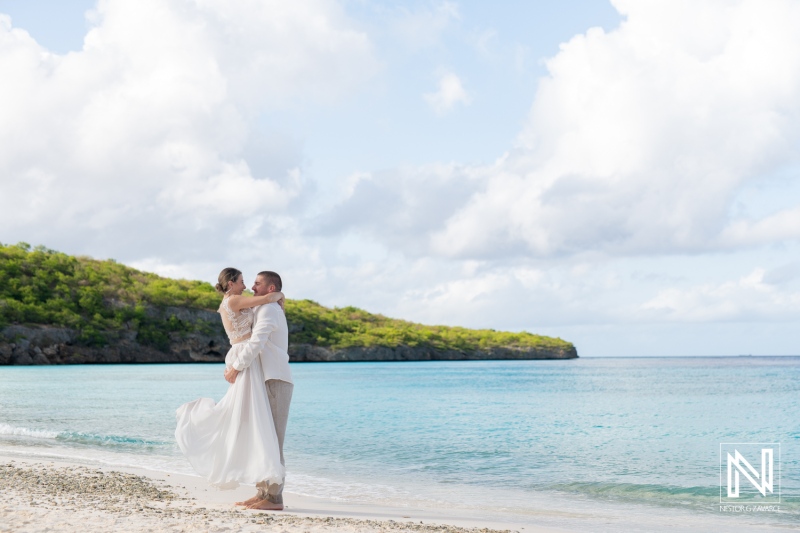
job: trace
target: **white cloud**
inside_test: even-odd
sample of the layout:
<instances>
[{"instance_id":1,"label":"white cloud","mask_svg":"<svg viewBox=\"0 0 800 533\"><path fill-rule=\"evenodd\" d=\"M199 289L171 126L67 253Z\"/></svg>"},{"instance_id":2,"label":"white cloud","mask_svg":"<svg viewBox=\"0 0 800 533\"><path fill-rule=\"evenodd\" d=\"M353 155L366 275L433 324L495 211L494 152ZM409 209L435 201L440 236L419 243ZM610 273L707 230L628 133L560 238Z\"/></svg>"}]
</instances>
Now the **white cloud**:
<instances>
[{"instance_id":1,"label":"white cloud","mask_svg":"<svg viewBox=\"0 0 800 533\"><path fill-rule=\"evenodd\" d=\"M247 165L243 160L237 164L226 164L220 168L219 173L202 180L190 180L184 184L180 179L166 186L158 196L159 203L172 206L173 212L198 213L196 212L215 213L233 218L238 217L247 217L266 210L283 211L291 199L300 193L302 181L299 168L291 169L288 173L290 181L289 186L281 186L275 180L253 178Z\"/></svg>"},{"instance_id":2,"label":"white cloud","mask_svg":"<svg viewBox=\"0 0 800 533\"><path fill-rule=\"evenodd\" d=\"M800 237L797 219L800 197L782 212L748 220L732 214L739 191L797 163L800 154L800 48L796 44L796 29L800 23L800 4L786 0L722 2L663 1L615 3L627 20L610 33L596 27L562 45L559 53L547 62L549 76L541 81L526 124L514 147L493 165L457 170L471 176L463 204L432 207L443 224L429 227L424 237L427 253L460 258L486 258L511 255L550 257L596 252L616 256L656 253L691 253L745 247ZM429 193L427 187L371 184L373 191L384 187L405 190L396 208L400 213ZM434 108L443 111L458 100L460 84L453 80L450 88L427 96Z\"/></svg>"},{"instance_id":3,"label":"white cloud","mask_svg":"<svg viewBox=\"0 0 800 533\"><path fill-rule=\"evenodd\" d=\"M161 276L168 277L175 279L193 279L196 269L195 265L191 270L186 268L186 265L174 264L170 264L163 262L159 257L147 257L136 261L129 262L128 266L145 272L149 272L157 274Z\"/></svg>"},{"instance_id":4,"label":"white cloud","mask_svg":"<svg viewBox=\"0 0 800 533\"><path fill-rule=\"evenodd\" d=\"M400 250L414 257L429 255L429 245L427 235L432 227L441 227L452 212L468 201L472 190L470 170L461 166L440 164L421 167L408 167L390 171L356 175L350 182L350 193L336 208L314 220L311 227L315 233L329 236L353 232L366 236L386 245L393 250Z\"/></svg>"},{"instance_id":5,"label":"white cloud","mask_svg":"<svg viewBox=\"0 0 800 533\"><path fill-rule=\"evenodd\" d=\"M459 77L455 74L451 72L444 72L439 76L437 92L423 94L423 98L437 114L441 115L451 111L456 104L469 105L471 102L471 98L464 88Z\"/></svg>"},{"instance_id":6,"label":"white cloud","mask_svg":"<svg viewBox=\"0 0 800 533\"><path fill-rule=\"evenodd\" d=\"M434 238L435 248L448 255L478 255L490 253L503 243L514 243L536 255L571 254L594 249L616 254L696 251L751 243L723 239L732 199L741 185L759 179L796 159L799 135L800 102L794 96L800 88L800 47L794 45L794 29L800 21L800 7L791 2L747 2L716 4L697 9L694 2L619 3L628 20L610 34L596 28L568 42L548 64L550 77L542 81L525 131L520 135L519 144L500 164L486 170L486 188L452 218ZM800 230L771 235L773 238L800 237Z\"/></svg>"},{"instance_id":7,"label":"white cloud","mask_svg":"<svg viewBox=\"0 0 800 533\"><path fill-rule=\"evenodd\" d=\"M158 234L152 243L173 254L178 242L187 248L215 241L259 211L280 212L303 193L302 161L277 157L284 169L268 175L255 172L246 155L259 150L254 122L260 113L293 106L323 105L346 96L379 68L367 35L354 28L337 3L327 0L290 3L271 1L107 0L98 3L81 51L59 56L44 49L23 30L13 27L9 18L0 14L0 102L0 184L5 192L0 199L0 223L9 233L25 231L32 242L53 242L102 240L109 244L103 247L121 259L133 252L117 239L133 230L140 235ZM269 162L260 161L259 168L270 168Z\"/></svg>"},{"instance_id":8,"label":"white cloud","mask_svg":"<svg viewBox=\"0 0 800 533\"><path fill-rule=\"evenodd\" d=\"M772 242L800 238L800 206L792 209L785 209L757 220L739 219L732 222L723 230L721 237L722 242L731 246Z\"/></svg>"},{"instance_id":9,"label":"white cloud","mask_svg":"<svg viewBox=\"0 0 800 533\"><path fill-rule=\"evenodd\" d=\"M642 309L651 318L657 318L663 321L702 322L725 321L784 320L800 317L800 292L783 290L765 281L766 269L758 268L738 280L719 283L708 283L684 289L672 288L661 291L653 298L642 305Z\"/></svg>"}]
</instances>

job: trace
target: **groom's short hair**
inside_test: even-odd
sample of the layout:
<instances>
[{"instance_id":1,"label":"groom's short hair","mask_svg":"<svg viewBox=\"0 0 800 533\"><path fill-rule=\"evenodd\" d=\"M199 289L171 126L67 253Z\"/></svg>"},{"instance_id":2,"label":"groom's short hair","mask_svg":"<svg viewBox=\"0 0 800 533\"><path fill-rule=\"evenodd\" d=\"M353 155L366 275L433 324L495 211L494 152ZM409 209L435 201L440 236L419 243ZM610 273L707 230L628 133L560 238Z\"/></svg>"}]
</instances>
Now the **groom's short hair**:
<instances>
[{"instance_id":1,"label":"groom's short hair","mask_svg":"<svg viewBox=\"0 0 800 533\"><path fill-rule=\"evenodd\" d=\"M263 277L267 285L274 285L278 291L282 291L282 281L280 276L276 272L270 271L263 271L258 273L258 277L259 276Z\"/></svg>"}]
</instances>

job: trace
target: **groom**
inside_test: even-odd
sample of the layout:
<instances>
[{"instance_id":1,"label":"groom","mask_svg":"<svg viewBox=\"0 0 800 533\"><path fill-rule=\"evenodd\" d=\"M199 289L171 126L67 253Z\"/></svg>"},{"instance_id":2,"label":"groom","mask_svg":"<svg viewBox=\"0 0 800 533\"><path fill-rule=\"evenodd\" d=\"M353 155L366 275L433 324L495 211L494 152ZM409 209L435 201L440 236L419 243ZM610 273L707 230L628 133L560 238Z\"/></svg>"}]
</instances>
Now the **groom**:
<instances>
[{"instance_id":1,"label":"groom","mask_svg":"<svg viewBox=\"0 0 800 533\"><path fill-rule=\"evenodd\" d=\"M288 328L285 315L279 304L273 303L256 307L252 335L238 362L225 372L225 379L232 384L239 373L258 357L263 370L268 397L279 444L281 464L285 466L283 451L283 446L293 388L288 352ZM236 503L251 509L280 510L284 508L282 495L284 484L283 479L278 483L269 484L267 479L256 485L257 495L245 501ZM264 271L258 274L252 289L257 297L282 290L282 280L276 272Z\"/></svg>"}]
</instances>

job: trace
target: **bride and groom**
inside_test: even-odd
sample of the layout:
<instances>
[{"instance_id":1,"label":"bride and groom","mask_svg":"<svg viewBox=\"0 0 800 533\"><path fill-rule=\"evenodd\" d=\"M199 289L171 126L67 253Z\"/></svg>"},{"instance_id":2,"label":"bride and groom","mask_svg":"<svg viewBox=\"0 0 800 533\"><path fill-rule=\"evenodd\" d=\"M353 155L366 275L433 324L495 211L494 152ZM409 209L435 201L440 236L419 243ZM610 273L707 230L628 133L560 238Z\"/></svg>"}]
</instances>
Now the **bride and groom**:
<instances>
[{"instance_id":1,"label":"bride and groom","mask_svg":"<svg viewBox=\"0 0 800 533\"><path fill-rule=\"evenodd\" d=\"M282 510L285 473L283 445L293 388L288 353L288 328L283 309L282 279L276 272L260 271L252 288L255 295L250 298L242 295L245 288L242 273L235 268L226 268L220 274L216 290L224 295L219 310L231 347L225 359L226 366L224 377L231 385L219 404L208 398L201 398L180 406L176 414L178 423L175 435L180 448L194 469L220 489L233 489L240 483L254 484L258 490L255 496L237 504L251 509Z\"/></svg>"}]
</instances>

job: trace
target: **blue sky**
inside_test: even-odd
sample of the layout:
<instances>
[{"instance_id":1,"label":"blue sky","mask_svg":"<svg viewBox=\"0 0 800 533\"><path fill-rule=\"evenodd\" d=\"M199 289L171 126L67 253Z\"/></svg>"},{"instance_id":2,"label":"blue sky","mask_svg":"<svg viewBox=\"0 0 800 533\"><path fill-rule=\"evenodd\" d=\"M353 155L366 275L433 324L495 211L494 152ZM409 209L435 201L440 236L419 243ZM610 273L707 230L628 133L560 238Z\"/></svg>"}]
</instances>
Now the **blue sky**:
<instances>
[{"instance_id":1,"label":"blue sky","mask_svg":"<svg viewBox=\"0 0 800 533\"><path fill-rule=\"evenodd\" d=\"M799 177L800 49L794 37L800 10L792 1L676 1L387 2L315 0L293 3L243 0L41 1L0 0L0 146L0 241L40 244L70 253L109 258L160 274L213 281L220 269L233 264L250 275L266 267L283 273L289 297L310 298L327 305L350 305L419 322L530 331L573 340L582 356L797 354L800 311L800 181Z\"/></svg>"}]
</instances>

